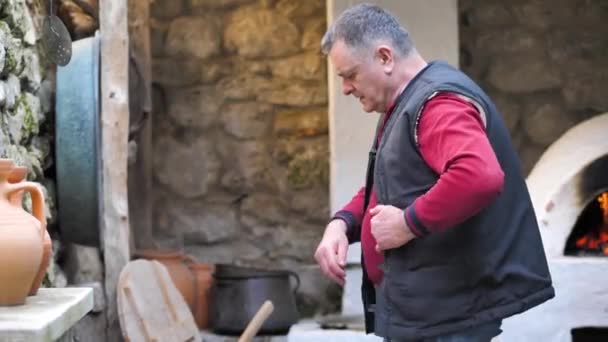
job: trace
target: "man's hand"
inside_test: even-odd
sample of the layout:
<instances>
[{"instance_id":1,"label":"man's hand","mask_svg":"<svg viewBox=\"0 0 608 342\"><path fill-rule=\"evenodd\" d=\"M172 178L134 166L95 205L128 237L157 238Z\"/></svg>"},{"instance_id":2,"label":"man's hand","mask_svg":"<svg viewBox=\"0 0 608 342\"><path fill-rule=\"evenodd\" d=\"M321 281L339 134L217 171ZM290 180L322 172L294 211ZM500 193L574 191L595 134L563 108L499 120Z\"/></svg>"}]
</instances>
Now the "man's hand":
<instances>
[{"instance_id":1,"label":"man's hand","mask_svg":"<svg viewBox=\"0 0 608 342\"><path fill-rule=\"evenodd\" d=\"M371 217L371 228L372 234L377 241L376 249L378 252L399 247L406 244L415 237L406 223L403 210L389 205L378 205L370 210Z\"/></svg>"},{"instance_id":2,"label":"man's hand","mask_svg":"<svg viewBox=\"0 0 608 342\"><path fill-rule=\"evenodd\" d=\"M314 255L314 257L324 274L331 279L342 286L344 285L346 274L344 268L346 264L346 258L348 247L348 240L346 234L346 223L339 219L331 221L327 226L323 237Z\"/></svg>"}]
</instances>

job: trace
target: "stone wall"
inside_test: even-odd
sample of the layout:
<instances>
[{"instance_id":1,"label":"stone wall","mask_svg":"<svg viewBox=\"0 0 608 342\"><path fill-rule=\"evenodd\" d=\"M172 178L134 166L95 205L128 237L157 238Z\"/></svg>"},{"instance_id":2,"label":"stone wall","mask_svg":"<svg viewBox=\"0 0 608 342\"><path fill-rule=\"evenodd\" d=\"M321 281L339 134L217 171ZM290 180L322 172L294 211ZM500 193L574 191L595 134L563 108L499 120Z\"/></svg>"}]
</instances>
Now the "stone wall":
<instances>
[{"instance_id":1,"label":"stone wall","mask_svg":"<svg viewBox=\"0 0 608 342\"><path fill-rule=\"evenodd\" d=\"M0 157L13 159L16 164L28 167L27 180L39 182L43 185L46 198L48 225L54 239L55 210L52 149L52 132L53 128L52 103L54 84L51 65L45 63L39 39L41 31L42 16L44 12L43 3L39 1L11 0L1 0L0 5ZM44 285L65 286L67 280L53 262L50 269L55 271L49 273ZM26 207L30 207L29 196L26 196ZM59 244L54 242L55 248Z\"/></svg>"},{"instance_id":2,"label":"stone wall","mask_svg":"<svg viewBox=\"0 0 608 342\"><path fill-rule=\"evenodd\" d=\"M546 148L569 128L583 120L608 110L608 34L608 3L600 0L561 0L550 2L539 0L514 1L484 0L460 0L459 5L460 15L461 67L488 91L503 114L522 159L524 171L528 172Z\"/></svg>"},{"instance_id":3,"label":"stone wall","mask_svg":"<svg viewBox=\"0 0 608 342\"><path fill-rule=\"evenodd\" d=\"M324 0L202 0L156 1L152 5L152 33L154 100L154 124L155 232L159 243L164 247L183 248L201 261L215 263L230 263L297 270L304 281L299 298L303 315L316 310L335 310L339 300L328 300L328 296L339 295L314 266L313 254L329 215L328 192L329 152L327 103L328 99L326 61L319 51L319 43L326 25Z\"/></svg>"}]
</instances>

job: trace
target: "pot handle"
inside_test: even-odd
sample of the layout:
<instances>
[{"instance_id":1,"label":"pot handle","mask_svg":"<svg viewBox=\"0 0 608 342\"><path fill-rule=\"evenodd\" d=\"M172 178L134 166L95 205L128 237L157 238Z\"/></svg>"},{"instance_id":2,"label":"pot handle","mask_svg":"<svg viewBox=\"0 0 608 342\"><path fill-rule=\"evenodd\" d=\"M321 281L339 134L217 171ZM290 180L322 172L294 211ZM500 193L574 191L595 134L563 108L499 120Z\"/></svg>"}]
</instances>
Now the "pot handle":
<instances>
[{"instance_id":1,"label":"pot handle","mask_svg":"<svg viewBox=\"0 0 608 342\"><path fill-rule=\"evenodd\" d=\"M8 194L9 196L18 191L24 190L30 193L32 200L32 213L35 218L41 223L41 235L44 239L44 232L46 229L46 224L45 205L44 194L39 184L34 182L21 182L19 183L11 184L7 184L7 188L9 189Z\"/></svg>"},{"instance_id":2,"label":"pot handle","mask_svg":"<svg viewBox=\"0 0 608 342\"><path fill-rule=\"evenodd\" d=\"M294 295L295 296L298 289L299 289L301 281L300 282L300 278L298 274L292 271L286 270L288 271L286 271L289 275L294 277L296 281L296 284L292 291L293 291Z\"/></svg>"}]
</instances>

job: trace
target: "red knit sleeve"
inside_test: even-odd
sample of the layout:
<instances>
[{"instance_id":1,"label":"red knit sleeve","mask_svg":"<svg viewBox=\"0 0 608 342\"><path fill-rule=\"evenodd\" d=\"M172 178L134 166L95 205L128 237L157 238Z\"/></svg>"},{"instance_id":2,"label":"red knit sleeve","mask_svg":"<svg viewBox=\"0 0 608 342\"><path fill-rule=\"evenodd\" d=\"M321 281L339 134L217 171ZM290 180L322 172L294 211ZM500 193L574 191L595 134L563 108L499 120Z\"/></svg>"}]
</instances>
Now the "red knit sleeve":
<instances>
[{"instance_id":1,"label":"red knit sleeve","mask_svg":"<svg viewBox=\"0 0 608 342\"><path fill-rule=\"evenodd\" d=\"M346 223L347 227L347 235L350 243L357 242L360 240L360 236L355 233L359 229L355 229L360 226L363 220L364 214L363 208L365 195L365 187L362 187L344 207L340 210L335 213L331 220L336 219L341 219Z\"/></svg>"},{"instance_id":2,"label":"red knit sleeve","mask_svg":"<svg viewBox=\"0 0 608 342\"><path fill-rule=\"evenodd\" d=\"M426 163L440 176L437 183L425 194L417 199L405 211L405 217L412 230L419 235L442 231L454 226L475 215L490 203L503 190L504 174L485 132L484 124L479 113L473 105L454 94L442 93L427 102L421 114L418 129L418 139L421 154Z\"/></svg>"}]
</instances>

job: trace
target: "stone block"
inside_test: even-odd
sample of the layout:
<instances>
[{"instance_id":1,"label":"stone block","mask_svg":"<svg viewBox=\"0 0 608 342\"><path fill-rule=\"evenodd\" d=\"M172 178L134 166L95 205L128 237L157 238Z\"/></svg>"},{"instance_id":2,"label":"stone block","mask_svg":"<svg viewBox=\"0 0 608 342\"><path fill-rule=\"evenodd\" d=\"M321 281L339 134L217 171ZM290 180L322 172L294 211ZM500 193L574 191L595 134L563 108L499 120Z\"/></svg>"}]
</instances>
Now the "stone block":
<instances>
[{"instance_id":1,"label":"stone block","mask_svg":"<svg viewBox=\"0 0 608 342\"><path fill-rule=\"evenodd\" d=\"M361 296L362 274L362 270L360 266L352 265L354 266L348 266L346 270L346 282L343 289L342 306L342 315L363 315L363 305Z\"/></svg>"},{"instance_id":2,"label":"stone block","mask_svg":"<svg viewBox=\"0 0 608 342\"><path fill-rule=\"evenodd\" d=\"M304 17L312 15L320 12L324 13L325 5L325 0L314 0L302 1L284 0L280 0L276 5L276 9L283 14L288 17Z\"/></svg>"},{"instance_id":3,"label":"stone block","mask_svg":"<svg viewBox=\"0 0 608 342\"><path fill-rule=\"evenodd\" d=\"M157 179L160 183L165 185L180 197L187 198L193 198L205 195L208 191L210 186L218 181L221 163L214 152L213 144L208 141L204 136L201 136L193 142L188 144L178 141L173 137L167 136L158 136L155 138L154 155L154 169Z\"/></svg>"},{"instance_id":4,"label":"stone block","mask_svg":"<svg viewBox=\"0 0 608 342\"><path fill-rule=\"evenodd\" d=\"M559 104L559 100L539 105L533 112L530 112L523 116L524 129L531 141L539 145L548 145L557 139L571 127L576 123L565 108Z\"/></svg>"},{"instance_id":5,"label":"stone block","mask_svg":"<svg viewBox=\"0 0 608 342\"><path fill-rule=\"evenodd\" d=\"M278 60L272 67L272 72L273 76L290 80L298 79L303 80L312 80L323 81L326 76L326 69L327 63L325 58L316 52L311 52L302 54Z\"/></svg>"},{"instance_id":6,"label":"stone block","mask_svg":"<svg viewBox=\"0 0 608 342\"><path fill-rule=\"evenodd\" d=\"M174 0L173 1L161 0L157 0L155 1L151 1L150 11L152 17L157 18L163 18L163 19L176 17L181 14L183 8L182 1L178 1Z\"/></svg>"},{"instance_id":7,"label":"stone block","mask_svg":"<svg viewBox=\"0 0 608 342\"><path fill-rule=\"evenodd\" d=\"M504 92L509 92L518 94L557 88L562 85L561 70L545 58L540 55L532 54L505 54L496 57L489 69L488 80L489 84ZM528 61L522 64L521 60Z\"/></svg>"},{"instance_id":8,"label":"stone block","mask_svg":"<svg viewBox=\"0 0 608 342\"><path fill-rule=\"evenodd\" d=\"M328 114L326 108L315 110L280 112L275 115L274 124L274 130L277 135L284 136L303 136L307 137L312 136L327 135L329 129L328 126Z\"/></svg>"},{"instance_id":9,"label":"stone block","mask_svg":"<svg viewBox=\"0 0 608 342\"><path fill-rule=\"evenodd\" d=\"M302 40L301 47L304 49L309 49L317 51L320 51L320 46L321 40L326 30L327 25L327 21L325 17L321 17L312 19L306 22L304 26L304 30L302 36Z\"/></svg>"},{"instance_id":10,"label":"stone block","mask_svg":"<svg viewBox=\"0 0 608 342\"><path fill-rule=\"evenodd\" d=\"M94 304L91 310L92 313L99 313L104 310L106 305L103 285L99 282L92 282L86 283L77 284L70 287L86 288L90 288L93 290L93 294Z\"/></svg>"},{"instance_id":11,"label":"stone block","mask_svg":"<svg viewBox=\"0 0 608 342\"><path fill-rule=\"evenodd\" d=\"M250 190L260 186L266 186L272 189L276 181L273 174L269 171L272 167L272 162L270 153L268 143L262 140L242 141L231 141L227 140L218 146L222 158L227 161L232 168L222 175L221 184L226 188L237 193L242 193L246 190Z\"/></svg>"},{"instance_id":12,"label":"stone block","mask_svg":"<svg viewBox=\"0 0 608 342\"><path fill-rule=\"evenodd\" d=\"M300 278L301 282L297 295L298 308L301 317L314 317L325 314L339 312L340 300L342 292L340 286L325 276L317 265L304 265L295 269Z\"/></svg>"},{"instance_id":13,"label":"stone block","mask_svg":"<svg viewBox=\"0 0 608 342\"><path fill-rule=\"evenodd\" d=\"M88 314L80 320L56 342L107 342L106 333L106 319L104 314Z\"/></svg>"},{"instance_id":14,"label":"stone block","mask_svg":"<svg viewBox=\"0 0 608 342\"><path fill-rule=\"evenodd\" d=\"M361 245L358 241L357 243L351 244L349 247L347 254L347 263L350 265L360 265L361 257Z\"/></svg>"},{"instance_id":15,"label":"stone block","mask_svg":"<svg viewBox=\"0 0 608 342\"><path fill-rule=\"evenodd\" d=\"M272 119L272 113L273 109L271 105L261 104L254 102L241 102L239 103L231 103L222 108L220 119L226 131L233 136L240 139L248 139L261 138L265 136L269 133Z\"/></svg>"},{"instance_id":16,"label":"stone block","mask_svg":"<svg viewBox=\"0 0 608 342\"><path fill-rule=\"evenodd\" d=\"M505 320L502 327L503 332L499 338L503 341L543 341L568 342L572 341L571 329L585 327L605 327L608 320L608 292L605 285L608 281L608 264L604 258L582 257L564 257L549 259L549 266L556 293L555 297L549 301L528 311Z\"/></svg>"},{"instance_id":17,"label":"stone block","mask_svg":"<svg viewBox=\"0 0 608 342\"><path fill-rule=\"evenodd\" d=\"M178 56L193 57L203 59L219 54L220 50L221 36L221 18L217 16L207 15L208 16L190 17L179 17L171 22L167 35L166 42L165 53L171 56Z\"/></svg>"},{"instance_id":18,"label":"stone block","mask_svg":"<svg viewBox=\"0 0 608 342\"><path fill-rule=\"evenodd\" d=\"M191 255L201 262L210 263L250 264L254 262L262 260L267 257L265 251L258 247L252 239L242 240L231 239L231 240L222 243L207 245L185 245L184 249L186 253Z\"/></svg>"},{"instance_id":19,"label":"stone block","mask_svg":"<svg viewBox=\"0 0 608 342\"><path fill-rule=\"evenodd\" d=\"M103 282L104 276L104 268L99 249L95 247L84 246L70 243L65 245L65 259L66 257L65 268L69 283L74 284L97 282Z\"/></svg>"},{"instance_id":20,"label":"stone block","mask_svg":"<svg viewBox=\"0 0 608 342\"><path fill-rule=\"evenodd\" d=\"M275 196L260 193L258 194L254 194L245 198L242 203L241 212L244 215L249 215L257 217L260 220L267 223L278 223L283 222L285 218L284 213L285 209L281 200Z\"/></svg>"},{"instance_id":21,"label":"stone block","mask_svg":"<svg viewBox=\"0 0 608 342\"><path fill-rule=\"evenodd\" d=\"M186 0L188 5L189 9L196 13L203 13L211 9L218 9L229 8L254 2L256 0Z\"/></svg>"},{"instance_id":22,"label":"stone block","mask_svg":"<svg viewBox=\"0 0 608 342\"><path fill-rule=\"evenodd\" d=\"M288 333L287 340L289 342L308 342L312 341L335 342L381 342L383 339L373 334L367 334L363 331L344 329L321 329L317 322L309 320L304 320L293 326Z\"/></svg>"},{"instance_id":23,"label":"stone block","mask_svg":"<svg viewBox=\"0 0 608 342\"><path fill-rule=\"evenodd\" d=\"M310 189L294 190L290 196L289 205L295 211L304 215L318 226L319 232L319 241L328 222L329 216L329 195L327 192L327 182L322 181L314 185Z\"/></svg>"},{"instance_id":24,"label":"stone block","mask_svg":"<svg viewBox=\"0 0 608 342\"><path fill-rule=\"evenodd\" d=\"M294 53L299 49L301 36L297 26L287 18L279 12L268 9L256 9L249 7L242 7L237 10L229 17L224 34L225 47L230 51L247 58L266 57L279 57L288 55Z\"/></svg>"},{"instance_id":25,"label":"stone block","mask_svg":"<svg viewBox=\"0 0 608 342\"><path fill-rule=\"evenodd\" d=\"M214 123L220 115L220 109L224 101L222 94L213 86L198 86L200 87L178 88L169 88L167 93L168 105L168 115L180 126L197 129L203 129L208 128Z\"/></svg>"},{"instance_id":26,"label":"stone block","mask_svg":"<svg viewBox=\"0 0 608 342\"><path fill-rule=\"evenodd\" d=\"M291 83L281 87L277 87L268 91L262 93L258 98L265 102L273 104L291 106L303 106L325 105L328 101L328 92L325 83L309 85L310 84Z\"/></svg>"},{"instance_id":27,"label":"stone block","mask_svg":"<svg viewBox=\"0 0 608 342\"><path fill-rule=\"evenodd\" d=\"M503 3L496 1L491 1L478 3L474 1L468 1L474 3L474 4L468 6L463 4L465 10L467 14L468 21L472 26L495 27L503 28L506 25L510 25L513 21L513 15L507 3ZM459 1L460 6L463 1Z\"/></svg>"},{"instance_id":28,"label":"stone block","mask_svg":"<svg viewBox=\"0 0 608 342\"><path fill-rule=\"evenodd\" d=\"M258 98L260 92L267 91L276 87L276 84L268 77L256 75L235 75L222 79L218 84L218 88L222 91L224 98L232 100L245 100Z\"/></svg>"},{"instance_id":29,"label":"stone block","mask_svg":"<svg viewBox=\"0 0 608 342\"><path fill-rule=\"evenodd\" d=\"M195 85L201 81L201 71L202 65L200 61L201 60L180 58L155 58L152 62L152 76L154 81L165 86L182 87ZM169 100L173 100L171 97Z\"/></svg>"}]
</instances>

